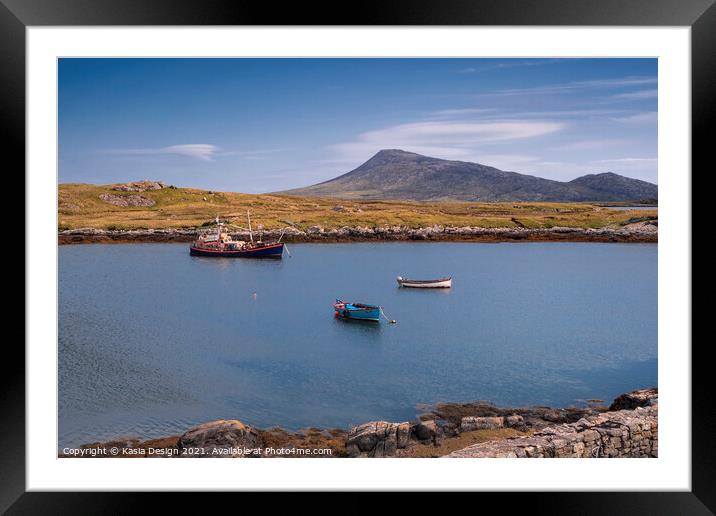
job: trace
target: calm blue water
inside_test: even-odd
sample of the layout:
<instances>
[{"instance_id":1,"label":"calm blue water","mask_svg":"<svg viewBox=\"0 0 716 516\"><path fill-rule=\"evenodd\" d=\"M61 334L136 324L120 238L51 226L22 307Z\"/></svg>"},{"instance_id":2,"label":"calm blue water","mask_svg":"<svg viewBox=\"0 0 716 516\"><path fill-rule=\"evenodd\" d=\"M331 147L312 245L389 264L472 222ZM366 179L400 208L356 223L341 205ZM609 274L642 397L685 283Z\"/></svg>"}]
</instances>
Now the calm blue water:
<instances>
[{"instance_id":1,"label":"calm blue water","mask_svg":"<svg viewBox=\"0 0 716 516\"><path fill-rule=\"evenodd\" d=\"M262 427L278 425L297 430L309 426L342 427L375 419L406 420L416 417L416 404L443 401L489 400L504 406L539 404L564 407L591 398L610 400L624 391L657 384L657 246L633 244L551 243L365 243L289 245L293 257L267 261L190 257L186 244L78 245L59 247L59 446L124 436L152 437L180 432L196 422L232 417ZM348 322L334 319L331 305L336 298L382 305L397 324ZM398 289L394 277L435 277L452 274L454 287L447 292Z\"/></svg>"}]
</instances>

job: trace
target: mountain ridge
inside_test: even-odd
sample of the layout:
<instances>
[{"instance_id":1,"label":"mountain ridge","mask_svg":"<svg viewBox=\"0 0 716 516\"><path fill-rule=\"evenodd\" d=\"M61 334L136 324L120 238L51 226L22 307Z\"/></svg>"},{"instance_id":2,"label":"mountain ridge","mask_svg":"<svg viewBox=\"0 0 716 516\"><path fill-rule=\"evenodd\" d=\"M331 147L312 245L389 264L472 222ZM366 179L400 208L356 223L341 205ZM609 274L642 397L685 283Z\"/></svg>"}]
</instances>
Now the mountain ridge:
<instances>
[{"instance_id":1,"label":"mountain ridge","mask_svg":"<svg viewBox=\"0 0 716 516\"><path fill-rule=\"evenodd\" d=\"M564 182L542 178L537 176L502 170L490 166L472 162L440 159L398 149L383 149L357 168L326 181L305 187L275 193L299 196L373 200L410 200L439 201L443 200L474 201L616 202L652 200L658 200L658 185L610 172L589 174Z\"/></svg>"}]
</instances>

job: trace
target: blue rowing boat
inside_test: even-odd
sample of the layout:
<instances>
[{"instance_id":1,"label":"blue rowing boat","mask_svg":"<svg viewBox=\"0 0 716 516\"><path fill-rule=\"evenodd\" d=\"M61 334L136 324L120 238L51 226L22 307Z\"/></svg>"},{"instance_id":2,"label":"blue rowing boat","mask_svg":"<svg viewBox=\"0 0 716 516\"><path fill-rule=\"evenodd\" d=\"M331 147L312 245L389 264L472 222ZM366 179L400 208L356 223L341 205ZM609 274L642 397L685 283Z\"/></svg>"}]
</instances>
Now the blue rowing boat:
<instances>
[{"instance_id":1,"label":"blue rowing boat","mask_svg":"<svg viewBox=\"0 0 716 516\"><path fill-rule=\"evenodd\" d=\"M360 320L379 322L381 313L381 306L368 305L366 304L345 302L337 299L334 306L336 317L347 319Z\"/></svg>"}]
</instances>

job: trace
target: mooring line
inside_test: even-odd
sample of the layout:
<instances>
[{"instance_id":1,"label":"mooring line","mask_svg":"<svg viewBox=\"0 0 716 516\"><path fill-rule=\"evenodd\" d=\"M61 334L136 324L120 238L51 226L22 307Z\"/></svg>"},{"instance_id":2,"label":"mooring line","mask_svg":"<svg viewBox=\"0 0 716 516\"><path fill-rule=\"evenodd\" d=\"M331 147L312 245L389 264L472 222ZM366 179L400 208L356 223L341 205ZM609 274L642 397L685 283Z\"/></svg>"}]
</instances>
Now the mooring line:
<instances>
[{"instance_id":1,"label":"mooring line","mask_svg":"<svg viewBox=\"0 0 716 516\"><path fill-rule=\"evenodd\" d=\"M383 307L380 307L380 312L383 317L390 323L392 324L396 324L398 322L394 319L389 319L384 312Z\"/></svg>"}]
</instances>

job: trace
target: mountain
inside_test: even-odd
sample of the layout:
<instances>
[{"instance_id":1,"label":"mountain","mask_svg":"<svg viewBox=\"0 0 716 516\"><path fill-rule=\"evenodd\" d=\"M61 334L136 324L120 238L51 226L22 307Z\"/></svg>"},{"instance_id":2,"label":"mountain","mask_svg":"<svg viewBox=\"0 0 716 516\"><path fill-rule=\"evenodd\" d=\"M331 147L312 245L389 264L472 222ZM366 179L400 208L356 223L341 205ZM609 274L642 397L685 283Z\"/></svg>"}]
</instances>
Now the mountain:
<instances>
[{"instance_id":1,"label":"mountain","mask_svg":"<svg viewBox=\"0 0 716 516\"><path fill-rule=\"evenodd\" d=\"M282 194L315 197L333 197L371 200L388 199L484 201L550 201L554 202L619 201L657 200L658 194L657 185L612 173L592 174L581 177L569 182L561 182L513 172L503 171L496 168L476 163L438 159L400 150L382 150L356 169L330 180L311 186L280 192Z\"/></svg>"}]
</instances>

